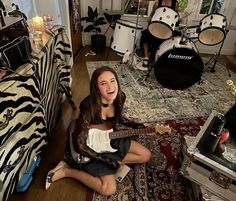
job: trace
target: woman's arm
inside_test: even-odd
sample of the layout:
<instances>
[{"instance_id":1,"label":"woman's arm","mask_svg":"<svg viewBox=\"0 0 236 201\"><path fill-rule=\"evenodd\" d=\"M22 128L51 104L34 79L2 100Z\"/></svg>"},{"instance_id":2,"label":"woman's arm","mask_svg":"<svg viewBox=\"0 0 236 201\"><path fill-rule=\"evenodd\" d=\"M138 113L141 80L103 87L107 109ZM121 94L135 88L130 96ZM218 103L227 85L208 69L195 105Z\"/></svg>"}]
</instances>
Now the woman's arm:
<instances>
[{"instance_id":1,"label":"woman's arm","mask_svg":"<svg viewBox=\"0 0 236 201\"><path fill-rule=\"evenodd\" d=\"M153 4L152 10L149 17L150 19L150 21L153 16L155 12L158 7L158 2L159 4L158 0L154 2L156 3Z\"/></svg>"},{"instance_id":2,"label":"woman's arm","mask_svg":"<svg viewBox=\"0 0 236 201\"><path fill-rule=\"evenodd\" d=\"M144 128L145 127L143 123L136 122L131 120L127 118L122 116L119 122L120 124L126 126L126 127L137 128Z\"/></svg>"}]
</instances>

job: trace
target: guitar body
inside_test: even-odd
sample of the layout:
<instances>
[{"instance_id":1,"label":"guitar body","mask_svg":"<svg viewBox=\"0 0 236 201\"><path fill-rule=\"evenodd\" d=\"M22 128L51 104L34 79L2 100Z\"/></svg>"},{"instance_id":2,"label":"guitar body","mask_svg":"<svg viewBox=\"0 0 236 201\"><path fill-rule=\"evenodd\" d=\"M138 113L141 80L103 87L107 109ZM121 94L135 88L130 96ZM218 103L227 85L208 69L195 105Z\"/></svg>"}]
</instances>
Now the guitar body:
<instances>
[{"instance_id":1,"label":"guitar body","mask_svg":"<svg viewBox=\"0 0 236 201\"><path fill-rule=\"evenodd\" d=\"M101 130L96 128L92 128L90 129L89 130L88 137L86 142L89 147L95 151L99 153L110 152L116 152L117 150L112 148L110 144L110 140L111 142L109 135L112 131L113 133L113 129L105 130Z\"/></svg>"}]
</instances>

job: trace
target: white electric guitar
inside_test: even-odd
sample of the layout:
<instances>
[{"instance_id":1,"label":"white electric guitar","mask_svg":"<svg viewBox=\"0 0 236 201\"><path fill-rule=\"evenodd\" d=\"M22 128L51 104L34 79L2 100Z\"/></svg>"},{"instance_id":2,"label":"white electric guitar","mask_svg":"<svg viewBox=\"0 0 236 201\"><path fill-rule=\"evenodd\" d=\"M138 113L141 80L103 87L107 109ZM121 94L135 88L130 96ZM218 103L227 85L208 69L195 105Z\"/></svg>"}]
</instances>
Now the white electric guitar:
<instances>
[{"instance_id":1,"label":"white electric guitar","mask_svg":"<svg viewBox=\"0 0 236 201\"><path fill-rule=\"evenodd\" d=\"M88 137L86 142L89 147L95 151L99 153L110 152L116 152L117 150L112 148L110 144L111 139L123 138L126 137L139 135L151 133L157 133L162 134L171 132L171 128L169 126L159 125L155 125L157 126L143 128L137 129L130 129L117 131L113 131L113 129L107 130L102 130L95 128L93 128L89 129Z\"/></svg>"}]
</instances>

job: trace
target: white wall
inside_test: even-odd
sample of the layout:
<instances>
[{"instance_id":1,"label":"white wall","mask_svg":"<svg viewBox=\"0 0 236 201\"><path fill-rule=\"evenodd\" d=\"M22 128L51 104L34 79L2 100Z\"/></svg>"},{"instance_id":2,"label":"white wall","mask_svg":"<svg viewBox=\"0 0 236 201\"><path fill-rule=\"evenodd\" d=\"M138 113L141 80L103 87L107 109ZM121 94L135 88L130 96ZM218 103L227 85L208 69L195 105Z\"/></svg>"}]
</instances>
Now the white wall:
<instances>
[{"instance_id":1,"label":"white wall","mask_svg":"<svg viewBox=\"0 0 236 201\"><path fill-rule=\"evenodd\" d=\"M81 15L82 17L87 16L88 5L89 7L90 5L93 9L97 8L99 13L102 15L105 9L111 7L111 0L103 0L105 1L99 0L80 0L81 6ZM82 33L83 45L87 45L91 44L91 35L94 33ZM110 28L109 28L106 34L106 45L109 46L110 46L111 37L113 36L114 30L113 30ZM121 1L123 0L113 0L113 11L115 12L121 10ZM102 30L101 34L105 33L109 25L108 24L100 26ZM81 22L82 26L85 27L86 27L86 23L85 22Z\"/></svg>"},{"instance_id":2,"label":"white wall","mask_svg":"<svg viewBox=\"0 0 236 201\"><path fill-rule=\"evenodd\" d=\"M236 45L235 47L236 39L236 31L234 30L230 30L227 35L222 48L221 53L221 54L230 55L235 55L236 53ZM188 18L187 26L195 25L199 25L200 16L195 14L198 8L199 10L199 5L201 1L197 0L189 0L189 6L186 10L187 12L192 13ZM226 6L223 10L223 14L226 16L228 24L232 21L232 25L236 25L236 13L233 17L234 12L236 8L236 1L234 0L225 0L227 1ZM81 0L82 11L81 15L83 16L87 16L87 9L88 5L92 6L93 8L101 6L100 2L102 1L100 0ZM209 46L203 45L199 42L196 43L200 53L211 53L211 54L215 53L219 50L220 44L219 45ZM90 44L90 39L91 33L83 33L83 45ZM110 40L113 35L114 31L110 29L106 35L107 37L107 46L111 45L110 44ZM134 16L122 16L122 19L125 19L134 22L136 22L136 17ZM147 24L147 18L141 17L139 19L139 24L141 24L145 27ZM107 27L107 25L103 25L102 27L103 31L105 31Z\"/></svg>"}]
</instances>

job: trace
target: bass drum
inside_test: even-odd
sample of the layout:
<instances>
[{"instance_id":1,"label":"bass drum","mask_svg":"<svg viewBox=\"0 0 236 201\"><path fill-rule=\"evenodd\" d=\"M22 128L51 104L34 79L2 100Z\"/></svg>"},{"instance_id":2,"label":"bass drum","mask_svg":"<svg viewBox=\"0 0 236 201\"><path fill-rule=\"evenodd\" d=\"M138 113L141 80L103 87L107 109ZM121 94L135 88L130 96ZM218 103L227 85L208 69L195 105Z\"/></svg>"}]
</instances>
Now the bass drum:
<instances>
[{"instance_id":1,"label":"bass drum","mask_svg":"<svg viewBox=\"0 0 236 201\"><path fill-rule=\"evenodd\" d=\"M160 48L156 51L155 60L155 66L154 71L156 79L161 83L164 87L172 89L178 89L182 90L191 86L200 80L203 72L204 64L201 58L198 54L195 44L191 41L187 40L183 41L182 42L181 37L178 36L165 41L160 45Z\"/></svg>"}]
</instances>

